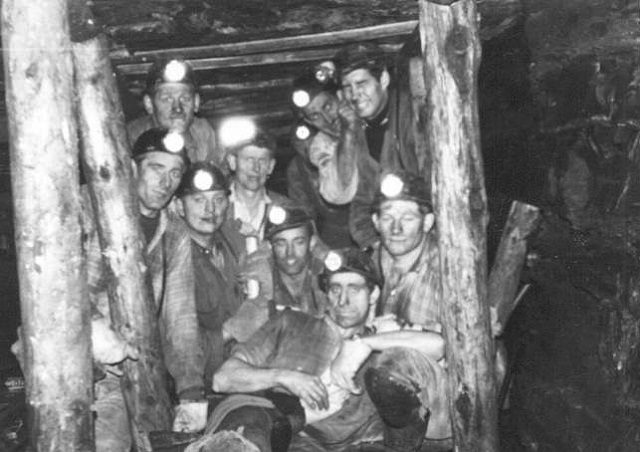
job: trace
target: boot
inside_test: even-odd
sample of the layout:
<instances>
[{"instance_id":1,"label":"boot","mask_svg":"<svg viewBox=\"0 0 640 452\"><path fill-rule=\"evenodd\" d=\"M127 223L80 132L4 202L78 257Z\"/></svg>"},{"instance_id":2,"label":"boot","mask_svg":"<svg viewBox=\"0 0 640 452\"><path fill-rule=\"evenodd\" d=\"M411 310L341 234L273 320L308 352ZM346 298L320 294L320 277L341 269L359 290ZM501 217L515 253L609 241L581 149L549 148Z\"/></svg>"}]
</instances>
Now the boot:
<instances>
[{"instance_id":1,"label":"boot","mask_svg":"<svg viewBox=\"0 0 640 452\"><path fill-rule=\"evenodd\" d=\"M420 415L421 408L421 402L418 396L419 388L405 383L388 371L383 369L369 368L365 374L365 385L369 396L375 405L384 423L384 445L399 452L411 452L419 450L427 431L429 412L424 417Z\"/></svg>"}]
</instances>

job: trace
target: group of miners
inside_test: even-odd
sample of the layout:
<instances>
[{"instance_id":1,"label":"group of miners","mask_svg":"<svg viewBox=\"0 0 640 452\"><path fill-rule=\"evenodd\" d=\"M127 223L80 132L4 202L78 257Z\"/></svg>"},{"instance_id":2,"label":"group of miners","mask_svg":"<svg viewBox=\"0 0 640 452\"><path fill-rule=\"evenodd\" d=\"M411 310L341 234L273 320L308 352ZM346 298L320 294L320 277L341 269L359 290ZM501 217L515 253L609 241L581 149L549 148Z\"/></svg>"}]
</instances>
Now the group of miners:
<instances>
[{"instance_id":1,"label":"group of miners","mask_svg":"<svg viewBox=\"0 0 640 452\"><path fill-rule=\"evenodd\" d=\"M448 447L451 437L442 328L439 261L429 186L419 167L413 142L410 109L403 105L385 53L374 44L354 44L341 49L332 61L325 62L294 80L290 100L299 120L293 140L296 155L287 169L288 197L265 188L275 166L276 142L268 132L245 120L230 121L215 132L207 120L197 117L200 98L193 68L183 59L159 61L149 69L143 101L147 115L128 124L134 180L160 332L163 357L175 396L173 431L205 432L188 450L339 451L384 444L385 450L418 451L425 440ZM110 325L107 272L100 249L94 216L87 196L84 222L93 320L94 361L102 371L95 384L96 451L130 451L132 441L117 367L122 360L136 358L131 344L125 344Z\"/></svg>"}]
</instances>

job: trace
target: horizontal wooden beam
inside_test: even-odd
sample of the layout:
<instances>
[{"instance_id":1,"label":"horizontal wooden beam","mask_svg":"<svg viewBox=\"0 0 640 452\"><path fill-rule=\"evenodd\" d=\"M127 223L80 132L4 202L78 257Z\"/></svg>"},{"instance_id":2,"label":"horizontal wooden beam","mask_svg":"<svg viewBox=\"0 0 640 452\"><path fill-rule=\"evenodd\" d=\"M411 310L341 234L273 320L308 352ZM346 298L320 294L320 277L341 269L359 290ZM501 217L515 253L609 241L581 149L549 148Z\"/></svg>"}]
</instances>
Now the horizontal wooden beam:
<instances>
[{"instance_id":1,"label":"horizontal wooden beam","mask_svg":"<svg viewBox=\"0 0 640 452\"><path fill-rule=\"evenodd\" d=\"M417 25L418 20L372 26L349 30L261 40L213 45L137 52L124 59L120 49L111 55L117 64L122 59L144 62L158 58L170 58L179 56L188 59L195 59L228 56L235 56L259 53L266 53L285 49L289 50L327 46L338 46L359 41L381 39L397 36L409 35Z\"/></svg>"},{"instance_id":2,"label":"horizontal wooden beam","mask_svg":"<svg viewBox=\"0 0 640 452\"><path fill-rule=\"evenodd\" d=\"M335 54L337 50L336 48L318 49L277 52L225 57L214 57L189 60L195 71L238 67L283 64L310 61L318 61L332 58ZM115 63L120 73L126 75L141 75L146 73L151 65L151 63L133 63L121 64ZM390 53L396 52L403 46L399 44L383 45L381 45L383 50Z\"/></svg>"}]
</instances>

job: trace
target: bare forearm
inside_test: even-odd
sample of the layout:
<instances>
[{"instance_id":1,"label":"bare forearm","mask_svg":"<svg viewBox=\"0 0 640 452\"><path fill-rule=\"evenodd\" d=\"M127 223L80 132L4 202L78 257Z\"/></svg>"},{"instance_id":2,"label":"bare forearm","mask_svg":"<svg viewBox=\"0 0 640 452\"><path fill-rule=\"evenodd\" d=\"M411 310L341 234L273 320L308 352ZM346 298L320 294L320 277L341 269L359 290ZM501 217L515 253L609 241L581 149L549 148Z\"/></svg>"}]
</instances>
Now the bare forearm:
<instances>
[{"instance_id":1,"label":"bare forearm","mask_svg":"<svg viewBox=\"0 0 640 452\"><path fill-rule=\"evenodd\" d=\"M414 331L404 330L377 334L360 339L374 351L382 351L390 348L397 347L411 348L423 353L436 360L443 358L445 346L444 339L440 334L431 332Z\"/></svg>"},{"instance_id":2,"label":"bare forearm","mask_svg":"<svg viewBox=\"0 0 640 452\"><path fill-rule=\"evenodd\" d=\"M246 393L269 389L280 386L282 371L278 369L273 369L259 368L237 358L229 358L213 376L213 391L224 393L241 392Z\"/></svg>"}]
</instances>

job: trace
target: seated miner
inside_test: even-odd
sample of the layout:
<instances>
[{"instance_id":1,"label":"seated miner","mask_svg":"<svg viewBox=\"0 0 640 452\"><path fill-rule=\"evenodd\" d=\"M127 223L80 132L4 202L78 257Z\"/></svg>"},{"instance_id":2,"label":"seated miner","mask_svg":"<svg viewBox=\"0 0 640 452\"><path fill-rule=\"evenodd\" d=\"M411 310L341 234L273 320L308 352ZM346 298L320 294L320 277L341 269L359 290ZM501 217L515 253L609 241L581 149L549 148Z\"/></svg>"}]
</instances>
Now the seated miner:
<instances>
[{"instance_id":1,"label":"seated miner","mask_svg":"<svg viewBox=\"0 0 640 452\"><path fill-rule=\"evenodd\" d=\"M393 83L385 55L382 49L373 43L357 43L345 47L338 52L334 58L342 92L345 98L352 103L359 117L365 121L365 132L367 144L370 155L375 162L373 174L361 175L361 181L352 203L352 214L350 220L350 227L352 234L360 246L369 246L379 238L371 226L370 214L377 178L381 170L401 169L419 175L421 171L416 154L413 127L413 114L410 96L406 95L407 87L401 87Z\"/></svg>"},{"instance_id":2,"label":"seated miner","mask_svg":"<svg viewBox=\"0 0 640 452\"><path fill-rule=\"evenodd\" d=\"M300 207L272 205L269 210L265 227L265 239L270 246L264 246L260 251L249 256L242 272L242 279L258 281L262 297L273 301L277 310L288 308L304 312L316 316L324 314L326 308L325 295L319 288L317 278L323 268L323 261L311 251L316 246L317 238L313 221L307 212Z\"/></svg>"},{"instance_id":3,"label":"seated miner","mask_svg":"<svg viewBox=\"0 0 640 452\"><path fill-rule=\"evenodd\" d=\"M185 137L187 154L191 161L211 161L217 164L223 164L223 156L217 147L215 131L206 119L195 116L200 108L200 96L198 92L198 86L193 68L187 61L180 59L166 59L155 62L148 71L143 102L147 115L131 121L127 124L127 129L130 143L132 147L141 133L153 127L157 127L181 133Z\"/></svg>"},{"instance_id":4,"label":"seated miner","mask_svg":"<svg viewBox=\"0 0 640 452\"><path fill-rule=\"evenodd\" d=\"M174 429L197 430L202 428L206 419L200 414L203 396L203 360L199 342L189 238L179 220L168 215L166 207L173 195L189 162L182 135L154 128L143 133L136 142L132 151L134 181L140 212L140 224L146 244L146 264L157 310L162 350L165 364L175 384L175 388L180 404L176 407ZM95 393L96 424L95 422L96 451L129 451L132 444L126 410L118 377L111 372L107 372L107 376L96 384ZM84 228L88 237L87 260L89 291L95 318L110 320L106 280L111 277L104 266L90 202L86 202Z\"/></svg>"},{"instance_id":5,"label":"seated miner","mask_svg":"<svg viewBox=\"0 0 640 452\"><path fill-rule=\"evenodd\" d=\"M233 340L243 340L250 335L249 329L255 330L265 322L269 313L267 304L252 300L245 302L245 297L238 285L238 266L240 257L244 252L244 239L237 230L224 221L228 205L229 185L226 177L220 168L209 162L199 162L192 165L185 173L177 190L174 204L175 210L185 223L191 240L191 251L195 284L195 301L205 362L205 386L210 387L212 374L222 364ZM256 325L252 327L247 323Z\"/></svg>"},{"instance_id":6,"label":"seated miner","mask_svg":"<svg viewBox=\"0 0 640 452\"><path fill-rule=\"evenodd\" d=\"M321 238L330 248L337 248L351 246L355 244L350 235L348 222L351 202L358 186L359 166L369 164L362 120L358 118L350 103L338 97L338 87L334 79L335 68L329 61L317 66L315 72L302 75L295 80L293 85L292 100L301 120L298 125L292 142L298 154L290 163L287 170L288 195L299 205L305 206L313 215ZM365 174L373 172L364 170Z\"/></svg>"},{"instance_id":7,"label":"seated miner","mask_svg":"<svg viewBox=\"0 0 640 452\"><path fill-rule=\"evenodd\" d=\"M266 183L275 166L275 157L276 143L274 138L266 132L258 129L251 121L241 118L236 120L229 120L221 126L221 137L227 153L226 157L228 165L232 173L229 201L230 205L227 214L227 220L239 222L239 231L245 236L256 236L262 241L268 208L273 203L281 205L292 203L287 197L266 189Z\"/></svg>"},{"instance_id":8,"label":"seated miner","mask_svg":"<svg viewBox=\"0 0 640 452\"><path fill-rule=\"evenodd\" d=\"M290 450L306 450L313 445L320 450L344 451L357 444L383 439L396 450L416 450L426 433L438 438L449 435L448 405L442 377L443 371L436 362L443 357L444 344L440 334L426 331L396 328L375 334L367 325L372 323L376 302L380 293L378 277L372 262L365 253L354 249L329 252L320 281L327 294L328 304L327 315L316 317L288 309L270 320L246 342L238 347L233 355L214 376L213 387L216 392L237 393L252 393L256 396L231 396L216 408L209 420L206 432L243 429L244 435L262 451L285 451L290 433L294 433ZM435 421L428 429L426 419L430 410ZM285 399L283 393L299 398L300 407L291 398ZM408 380L418 385L408 388ZM295 435L302 428L305 434ZM380 405L377 409L372 399Z\"/></svg>"}]
</instances>

